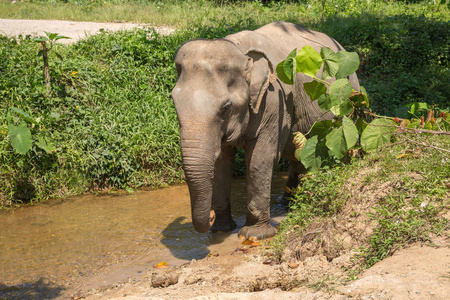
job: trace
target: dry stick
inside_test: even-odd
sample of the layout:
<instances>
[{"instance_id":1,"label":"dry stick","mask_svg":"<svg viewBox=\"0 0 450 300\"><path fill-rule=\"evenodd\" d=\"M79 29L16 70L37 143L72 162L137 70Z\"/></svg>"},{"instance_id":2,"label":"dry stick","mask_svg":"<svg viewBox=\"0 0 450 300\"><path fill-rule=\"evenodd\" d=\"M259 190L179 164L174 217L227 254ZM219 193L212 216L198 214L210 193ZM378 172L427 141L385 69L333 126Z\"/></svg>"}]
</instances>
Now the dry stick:
<instances>
[{"instance_id":1,"label":"dry stick","mask_svg":"<svg viewBox=\"0 0 450 300\"><path fill-rule=\"evenodd\" d=\"M50 77L48 63L48 58L47 53L46 42L44 41L41 42L42 46L43 55L44 65L44 74L46 86L47 95L48 93L49 95L51 86L50 85Z\"/></svg>"},{"instance_id":2,"label":"dry stick","mask_svg":"<svg viewBox=\"0 0 450 300\"><path fill-rule=\"evenodd\" d=\"M396 125L375 125L367 124L374 127L386 127L397 128L401 130L396 132L395 133L413 133L417 134L422 133L428 133L438 135L450 135L450 131L436 131L424 129L419 129L403 127ZM387 132L389 133L393 133L395 132Z\"/></svg>"},{"instance_id":3,"label":"dry stick","mask_svg":"<svg viewBox=\"0 0 450 300\"><path fill-rule=\"evenodd\" d=\"M436 150L442 151L450 153L450 150L448 150L431 145L423 142L415 141L406 137L405 135L404 137L405 139L413 143L415 143L421 145L425 147L428 147L432 148Z\"/></svg>"},{"instance_id":4,"label":"dry stick","mask_svg":"<svg viewBox=\"0 0 450 300\"><path fill-rule=\"evenodd\" d=\"M436 131L424 129L418 129L408 128L397 126L395 126L405 131L406 132L411 131L409 132L420 133L429 133L437 135L450 135L450 131Z\"/></svg>"}]
</instances>

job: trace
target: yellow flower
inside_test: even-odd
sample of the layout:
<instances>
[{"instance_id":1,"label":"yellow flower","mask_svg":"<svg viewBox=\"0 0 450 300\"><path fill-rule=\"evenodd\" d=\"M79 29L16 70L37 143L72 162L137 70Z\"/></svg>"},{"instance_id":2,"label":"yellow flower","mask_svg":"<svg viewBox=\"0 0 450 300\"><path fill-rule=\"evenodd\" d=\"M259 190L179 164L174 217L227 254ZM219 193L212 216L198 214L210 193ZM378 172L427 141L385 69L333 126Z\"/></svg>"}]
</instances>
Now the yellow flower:
<instances>
[{"instance_id":1,"label":"yellow flower","mask_svg":"<svg viewBox=\"0 0 450 300\"><path fill-rule=\"evenodd\" d=\"M70 75L71 76L73 76L77 74L78 72L77 71L73 71Z\"/></svg>"}]
</instances>

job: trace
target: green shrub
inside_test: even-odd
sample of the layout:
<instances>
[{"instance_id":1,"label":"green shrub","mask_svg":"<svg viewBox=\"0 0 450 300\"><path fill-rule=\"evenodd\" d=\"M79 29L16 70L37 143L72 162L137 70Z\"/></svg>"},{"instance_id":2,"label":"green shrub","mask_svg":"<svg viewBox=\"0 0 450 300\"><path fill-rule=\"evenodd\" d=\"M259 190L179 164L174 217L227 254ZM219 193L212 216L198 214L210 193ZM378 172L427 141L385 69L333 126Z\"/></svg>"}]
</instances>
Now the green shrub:
<instances>
[{"instance_id":1,"label":"green shrub","mask_svg":"<svg viewBox=\"0 0 450 300\"><path fill-rule=\"evenodd\" d=\"M69 47L61 52L62 59L49 57L52 82L52 95L46 96L41 63L36 55L38 47L29 37L20 38L20 43L8 38L1 38L0 54L3 58L0 63L0 85L2 104L0 111L0 121L2 132L0 147L0 163L4 179L0 184L0 190L5 197L3 204L13 201L35 200L55 196L63 196L91 188L137 186L147 185L154 186L181 181L181 162L179 150L178 125L174 108L170 100L170 92L177 75L172 65L175 50L181 42L182 36L162 37L149 30L138 30L134 32L123 32L112 34L104 32ZM49 155L35 146L25 155L16 154L6 134L7 125L6 112L10 106L19 107L39 121L44 130L47 139L57 146L57 151ZM17 123L19 118L13 116L12 122Z\"/></svg>"},{"instance_id":2,"label":"green shrub","mask_svg":"<svg viewBox=\"0 0 450 300\"><path fill-rule=\"evenodd\" d=\"M371 99L372 108L378 113L392 116L396 108L412 102L425 102L429 104L435 104L442 108L448 108L450 96L449 88L450 80L449 62L450 58L449 51L450 39L448 33L450 29L450 22L433 19L422 16L417 16L400 13L388 16L367 13L356 17L344 16L336 16L330 17L323 23L319 25L322 30L335 38L349 51L357 51L361 59L361 66L358 73L361 82L366 88Z\"/></svg>"}]
</instances>

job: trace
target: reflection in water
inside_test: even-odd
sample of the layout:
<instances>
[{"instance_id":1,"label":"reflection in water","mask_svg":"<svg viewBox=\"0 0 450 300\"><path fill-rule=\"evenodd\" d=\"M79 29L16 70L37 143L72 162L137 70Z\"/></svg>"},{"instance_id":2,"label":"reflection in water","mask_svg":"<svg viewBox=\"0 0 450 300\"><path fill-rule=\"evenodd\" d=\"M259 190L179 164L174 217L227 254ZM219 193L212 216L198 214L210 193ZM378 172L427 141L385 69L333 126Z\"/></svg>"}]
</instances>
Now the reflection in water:
<instances>
[{"instance_id":1,"label":"reflection in water","mask_svg":"<svg viewBox=\"0 0 450 300\"><path fill-rule=\"evenodd\" d=\"M157 262L166 261L176 263L188 260L203 258L211 251L232 251L235 244L240 244L236 234L245 222L245 178L234 179L232 191L232 214L238 226L233 233L201 234L194 230L191 221L188 189L186 185L151 191L141 191L130 194L110 196L96 196L88 195L0 213L0 284L0 298L6 297L5 291L10 287L22 286L26 290L26 282L38 282L43 279L48 286L63 286L67 288L77 288L95 274L105 274L114 269L123 268L125 262L135 265L137 260L145 269ZM279 201L283 191L282 187L286 179L285 173L274 178L274 189L277 193L271 196L275 202ZM285 211L274 203L272 207L272 216L281 216ZM120 271L122 277L126 272ZM55 288L56 294L60 291Z\"/></svg>"}]
</instances>

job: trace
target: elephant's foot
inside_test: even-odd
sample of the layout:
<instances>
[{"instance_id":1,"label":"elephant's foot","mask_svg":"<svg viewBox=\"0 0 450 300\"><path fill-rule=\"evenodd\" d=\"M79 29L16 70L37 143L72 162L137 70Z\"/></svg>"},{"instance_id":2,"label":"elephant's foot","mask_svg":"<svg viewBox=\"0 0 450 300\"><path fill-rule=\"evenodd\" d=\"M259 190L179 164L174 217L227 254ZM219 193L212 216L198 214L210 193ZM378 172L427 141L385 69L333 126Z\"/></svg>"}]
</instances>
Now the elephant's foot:
<instances>
[{"instance_id":1,"label":"elephant's foot","mask_svg":"<svg viewBox=\"0 0 450 300\"><path fill-rule=\"evenodd\" d=\"M256 240L260 240L272 237L276 235L277 231L277 230L268 223L266 224L258 224L250 226L245 226L240 229L238 233L238 237L241 239L256 241Z\"/></svg>"},{"instance_id":2,"label":"elephant's foot","mask_svg":"<svg viewBox=\"0 0 450 300\"><path fill-rule=\"evenodd\" d=\"M235 229L237 225L236 224L233 219L229 218L230 219L224 220L216 219L211 229L212 232L225 231L231 231Z\"/></svg>"}]
</instances>

